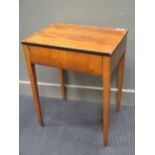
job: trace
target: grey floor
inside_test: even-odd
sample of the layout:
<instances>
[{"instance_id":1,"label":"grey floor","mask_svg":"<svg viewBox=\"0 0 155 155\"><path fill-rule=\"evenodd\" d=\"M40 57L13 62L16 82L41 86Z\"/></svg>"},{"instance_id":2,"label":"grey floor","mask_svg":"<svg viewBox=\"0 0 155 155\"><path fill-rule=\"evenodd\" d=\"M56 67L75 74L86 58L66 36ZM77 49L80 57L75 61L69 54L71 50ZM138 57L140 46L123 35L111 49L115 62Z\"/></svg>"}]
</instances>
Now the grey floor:
<instances>
[{"instance_id":1,"label":"grey floor","mask_svg":"<svg viewBox=\"0 0 155 155\"><path fill-rule=\"evenodd\" d=\"M115 105L111 105L110 108L109 136L109 144L106 148L102 144L103 137L102 136L102 121L98 119L102 107L101 104L87 102L77 101L67 101L66 104L63 100L40 97L45 126L41 128L38 125L32 97L21 96L19 97L20 109L20 135L19 139L20 143L20 155L134 155L135 149L135 145L134 130L135 126L134 117L134 106L122 106L121 113L116 113L115 109Z\"/></svg>"}]
</instances>

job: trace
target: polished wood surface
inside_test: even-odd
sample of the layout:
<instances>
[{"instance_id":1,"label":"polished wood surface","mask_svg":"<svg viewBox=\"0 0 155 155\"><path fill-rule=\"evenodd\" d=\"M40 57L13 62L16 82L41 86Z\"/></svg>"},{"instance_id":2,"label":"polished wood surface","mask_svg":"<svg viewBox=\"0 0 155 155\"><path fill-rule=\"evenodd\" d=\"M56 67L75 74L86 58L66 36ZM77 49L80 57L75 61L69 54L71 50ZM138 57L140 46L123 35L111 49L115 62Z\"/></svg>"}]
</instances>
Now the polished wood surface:
<instances>
[{"instance_id":1,"label":"polished wood surface","mask_svg":"<svg viewBox=\"0 0 155 155\"><path fill-rule=\"evenodd\" d=\"M40 105L39 96L39 92L37 84L37 79L36 75L35 66L34 64L31 64L30 59L29 52L27 46L23 46L25 57L27 68L29 75L30 82L31 84L32 91L34 98L34 102L37 114L38 120L40 126L43 126L43 122L41 109Z\"/></svg>"},{"instance_id":2,"label":"polished wood surface","mask_svg":"<svg viewBox=\"0 0 155 155\"><path fill-rule=\"evenodd\" d=\"M120 43L115 50L111 56L111 72L112 72L119 62L120 59L124 53L126 48L126 38L127 40L126 36Z\"/></svg>"},{"instance_id":3,"label":"polished wood surface","mask_svg":"<svg viewBox=\"0 0 155 155\"><path fill-rule=\"evenodd\" d=\"M72 49L76 49L80 50L93 52L98 53L111 55L121 41L126 35L128 31L127 29L120 29L108 28L93 26L78 25L72 24L59 23L55 23L55 24L50 25L30 37L23 40L23 43L29 43L37 45L41 45L45 46L45 45L53 47L59 47Z\"/></svg>"},{"instance_id":4,"label":"polished wood surface","mask_svg":"<svg viewBox=\"0 0 155 155\"><path fill-rule=\"evenodd\" d=\"M56 23L49 26L28 38L23 41L24 53L32 89L38 120L41 127L43 124L41 109L39 99L39 93L37 85L37 81L35 69L35 64L57 67L58 69L58 74L61 86L61 90L62 98L66 99L65 89L64 82L63 73L63 69L65 69L89 74L98 76L102 76L103 88L103 139L105 147L108 143L108 137L109 115L110 91L111 75L115 67L119 64L118 82L118 86L117 101L116 108L119 113L120 109L120 105L122 93L123 78L125 57L127 35L128 29L118 29L89 26L78 25L70 24Z\"/></svg>"},{"instance_id":5,"label":"polished wood surface","mask_svg":"<svg viewBox=\"0 0 155 155\"><path fill-rule=\"evenodd\" d=\"M103 126L104 140L103 138L105 147L108 143L108 128L109 124L108 126L109 122L109 110L110 94L110 87L111 79L110 64L110 57L104 57L103 62L103 74L102 78L103 84Z\"/></svg>"},{"instance_id":6,"label":"polished wood surface","mask_svg":"<svg viewBox=\"0 0 155 155\"><path fill-rule=\"evenodd\" d=\"M60 67L58 70L58 74L60 82L61 89L62 99L65 100L66 100L65 87L63 73L63 71Z\"/></svg>"},{"instance_id":7,"label":"polished wood surface","mask_svg":"<svg viewBox=\"0 0 155 155\"><path fill-rule=\"evenodd\" d=\"M119 62L119 66L118 64L119 68L118 73L118 85L117 100L117 106L116 109L118 113L120 111L120 107L121 101L122 91L123 79L124 71L125 57L125 53L124 53Z\"/></svg>"},{"instance_id":8,"label":"polished wood surface","mask_svg":"<svg viewBox=\"0 0 155 155\"><path fill-rule=\"evenodd\" d=\"M30 46L28 47L30 55L31 63L38 64L46 65L49 66L58 67L64 69L68 69L74 71L92 74L93 75L101 75L102 73L102 57L97 55L93 55L84 53L73 52L71 51L58 49L52 48L37 47L33 46Z\"/></svg>"}]
</instances>

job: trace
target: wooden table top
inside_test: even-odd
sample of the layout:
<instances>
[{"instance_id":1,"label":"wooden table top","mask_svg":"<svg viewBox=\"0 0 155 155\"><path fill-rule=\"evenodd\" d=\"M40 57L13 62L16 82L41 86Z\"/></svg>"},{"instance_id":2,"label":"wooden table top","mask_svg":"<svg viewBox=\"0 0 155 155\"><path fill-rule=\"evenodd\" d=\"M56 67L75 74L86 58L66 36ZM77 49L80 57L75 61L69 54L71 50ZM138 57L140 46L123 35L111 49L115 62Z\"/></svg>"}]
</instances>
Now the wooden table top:
<instances>
[{"instance_id":1,"label":"wooden table top","mask_svg":"<svg viewBox=\"0 0 155 155\"><path fill-rule=\"evenodd\" d=\"M121 29L109 28L93 26L80 25L72 24L59 23L55 23L51 25L50 25L29 37L23 40L22 43L25 44L52 47L57 47L71 49L86 51L98 53L111 55L116 48L126 35L128 31L127 29Z\"/></svg>"}]
</instances>

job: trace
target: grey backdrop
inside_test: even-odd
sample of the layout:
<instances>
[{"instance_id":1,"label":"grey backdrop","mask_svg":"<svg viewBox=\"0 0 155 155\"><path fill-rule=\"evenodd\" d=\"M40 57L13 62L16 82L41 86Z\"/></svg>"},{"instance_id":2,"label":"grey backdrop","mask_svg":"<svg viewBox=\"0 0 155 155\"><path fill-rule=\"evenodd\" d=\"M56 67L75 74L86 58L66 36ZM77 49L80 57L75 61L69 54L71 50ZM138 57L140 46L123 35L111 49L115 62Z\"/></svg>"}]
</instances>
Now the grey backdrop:
<instances>
[{"instance_id":1,"label":"grey backdrop","mask_svg":"<svg viewBox=\"0 0 155 155\"><path fill-rule=\"evenodd\" d=\"M135 18L135 10L134 6L135 2L134 0L20 0L20 41L26 37L32 34L42 28L54 22L63 22L83 24L92 25L113 27L120 28L128 28L129 30L127 44L127 50L125 66L125 70L124 83L123 88L128 90L125 91L127 92L123 92L123 104L129 104L134 105L134 100L135 72ZM101 87L102 85L101 77L97 77L68 71L65 71L65 83L71 85L93 86L97 87ZM67 88L67 95L68 99L76 99L81 100L96 101L101 102L102 98L102 94L101 90L86 89L72 88ZM20 82L19 86L20 90L20 94L31 95L30 85L24 83L30 79L28 79L27 72L23 55L22 48L20 44L20 52L19 56L20 68L19 67L20 75ZM59 83L57 75L57 69L48 67L37 66L38 81L42 82L51 83ZM59 87L51 86L39 86L41 96L56 97L60 97ZM111 88L117 88L117 67L113 74ZM115 92L111 92L111 103L115 103Z\"/></svg>"}]
</instances>

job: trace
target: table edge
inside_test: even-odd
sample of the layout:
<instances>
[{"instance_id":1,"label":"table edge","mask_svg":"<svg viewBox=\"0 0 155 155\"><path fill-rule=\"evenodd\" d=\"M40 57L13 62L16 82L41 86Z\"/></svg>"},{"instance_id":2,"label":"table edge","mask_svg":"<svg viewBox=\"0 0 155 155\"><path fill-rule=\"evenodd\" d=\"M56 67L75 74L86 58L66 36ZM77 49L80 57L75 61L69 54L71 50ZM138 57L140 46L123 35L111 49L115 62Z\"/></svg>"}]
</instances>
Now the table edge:
<instances>
[{"instance_id":1,"label":"table edge","mask_svg":"<svg viewBox=\"0 0 155 155\"><path fill-rule=\"evenodd\" d=\"M111 53L103 53L105 52L102 53L98 51L88 50L82 49L70 48L57 46L49 45L41 44L33 43L29 42L21 41L21 44L24 45L33 46L47 48L52 48L57 49L66 50L74 52L87 53L88 54L99 55L104 56L102 55L110 56L113 54Z\"/></svg>"}]
</instances>

